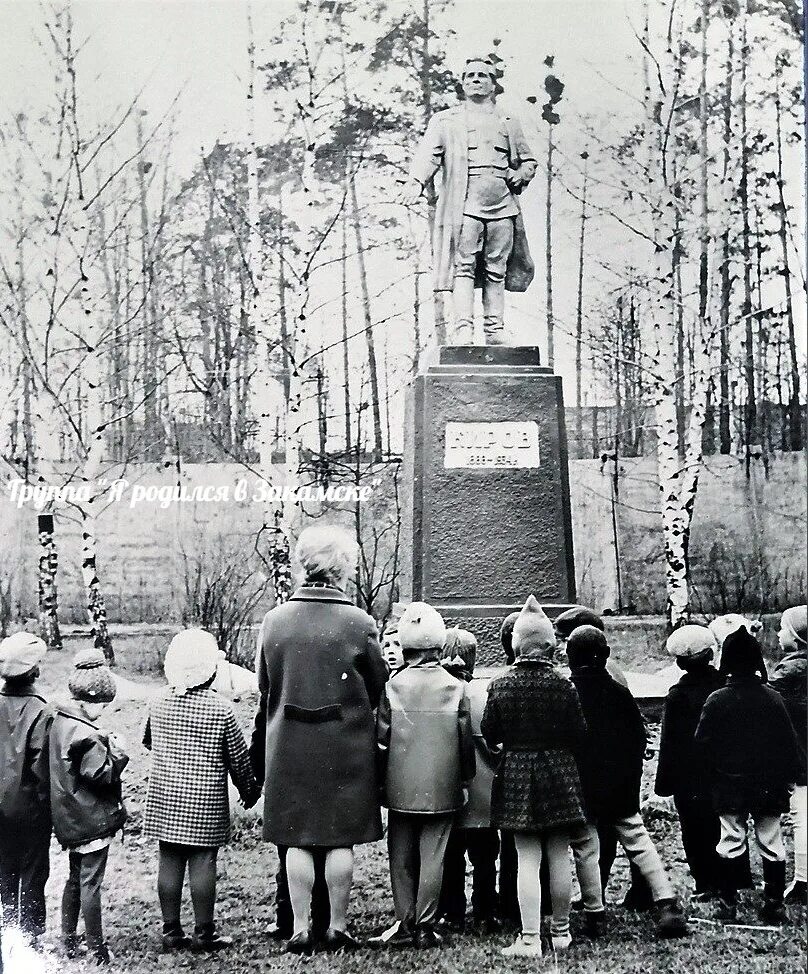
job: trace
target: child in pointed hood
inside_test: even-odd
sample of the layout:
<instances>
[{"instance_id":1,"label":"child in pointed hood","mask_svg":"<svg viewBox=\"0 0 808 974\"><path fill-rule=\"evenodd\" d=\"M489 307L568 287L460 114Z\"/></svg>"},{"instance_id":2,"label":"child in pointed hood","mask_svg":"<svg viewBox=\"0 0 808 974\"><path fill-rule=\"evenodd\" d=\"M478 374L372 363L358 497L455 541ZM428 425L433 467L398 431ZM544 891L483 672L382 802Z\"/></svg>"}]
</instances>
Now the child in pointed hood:
<instances>
[{"instance_id":1,"label":"child in pointed hood","mask_svg":"<svg viewBox=\"0 0 808 974\"><path fill-rule=\"evenodd\" d=\"M555 950L563 950L570 944L569 923L571 884L569 831L585 822L576 757L584 741L586 727L574 686L553 668L553 654L556 642L553 626L534 596L529 597L515 622L512 637L515 665L509 672L491 683L480 730L490 748L503 747L503 757L495 775L492 790L492 825L513 832L517 851L522 932L514 944L503 951L509 957L539 957L542 951L540 938L541 898L538 878L543 852L548 856L552 887L557 894L553 902L552 937Z\"/></svg>"}]
</instances>

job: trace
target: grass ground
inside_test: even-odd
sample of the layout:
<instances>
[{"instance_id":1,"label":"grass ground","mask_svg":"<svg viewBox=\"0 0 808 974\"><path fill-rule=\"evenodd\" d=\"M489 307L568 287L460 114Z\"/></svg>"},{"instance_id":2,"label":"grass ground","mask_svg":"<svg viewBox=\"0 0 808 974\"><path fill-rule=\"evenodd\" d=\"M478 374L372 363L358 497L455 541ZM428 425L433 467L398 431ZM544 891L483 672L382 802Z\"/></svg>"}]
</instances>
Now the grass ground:
<instances>
[{"instance_id":1,"label":"grass ground","mask_svg":"<svg viewBox=\"0 0 808 974\"><path fill-rule=\"evenodd\" d=\"M260 824L254 814L239 815L233 842L220 853L217 919L222 931L236 938L236 947L225 954L202 959L190 954L162 955L159 951L160 917L156 894L156 844L143 837L141 811L148 768L148 753L139 745L146 704L127 701L118 712L102 718L127 740L132 759L125 778L125 794L130 813L123 842L116 840L111 851L104 892L105 925L116 968L129 974L193 970L201 972L306 972L310 974L439 974L471 974L536 968L535 962L503 960L498 951L512 939L506 934L488 937L456 936L440 950L395 952L362 950L352 955L316 955L310 960L293 959L263 933L273 917L274 872L277 860L273 848L260 841ZM683 941L657 942L650 917L611 908L607 938L594 944L577 936L571 949L558 964L549 956L539 965L548 971L558 967L572 974L644 974L655 971L714 974L790 974L805 969L806 944L805 909L791 909L791 925L775 932L724 930L721 926L693 923L691 935ZM359 848L351 913L354 930L361 937L377 932L392 921L392 907L383 841ZM38 974L45 971L75 974L87 967L64 959L58 951L59 897L66 873L66 856L54 842L48 894L48 938L53 947L43 960L6 938L7 974ZM685 902L690 888L676 821L664 806L649 812L646 819ZM47 659L43 687L53 699L64 692L71 654ZM614 905L623 897L628 870L623 858L617 860L607 898ZM121 673L132 680L154 679L128 663L137 656L136 646L118 647ZM243 728L249 729L255 700L247 698L234 703ZM755 897L745 894L740 921L755 924ZM710 918L709 907L694 906L690 915ZM645 792L653 779L653 760L646 765ZM187 926L193 925L190 903L185 903ZM573 935L578 924L573 916Z\"/></svg>"}]
</instances>

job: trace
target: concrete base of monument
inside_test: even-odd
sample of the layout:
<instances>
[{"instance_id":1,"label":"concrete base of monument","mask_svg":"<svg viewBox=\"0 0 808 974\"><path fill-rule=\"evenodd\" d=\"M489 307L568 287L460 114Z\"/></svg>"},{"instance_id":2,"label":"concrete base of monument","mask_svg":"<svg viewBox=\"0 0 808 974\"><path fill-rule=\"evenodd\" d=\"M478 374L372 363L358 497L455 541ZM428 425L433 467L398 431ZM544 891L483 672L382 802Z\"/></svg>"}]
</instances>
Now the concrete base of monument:
<instances>
[{"instance_id":1,"label":"concrete base of monument","mask_svg":"<svg viewBox=\"0 0 808 974\"><path fill-rule=\"evenodd\" d=\"M479 641L481 663L500 663L499 630L503 618L523 605L529 594L535 595L551 616L576 601L567 455L561 379L541 364L537 347L445 346L435 350L419 372L407 397L404 451L402 601L425 600L437 608L449 624L471 629Z\"/></svg>"}]
</instances>

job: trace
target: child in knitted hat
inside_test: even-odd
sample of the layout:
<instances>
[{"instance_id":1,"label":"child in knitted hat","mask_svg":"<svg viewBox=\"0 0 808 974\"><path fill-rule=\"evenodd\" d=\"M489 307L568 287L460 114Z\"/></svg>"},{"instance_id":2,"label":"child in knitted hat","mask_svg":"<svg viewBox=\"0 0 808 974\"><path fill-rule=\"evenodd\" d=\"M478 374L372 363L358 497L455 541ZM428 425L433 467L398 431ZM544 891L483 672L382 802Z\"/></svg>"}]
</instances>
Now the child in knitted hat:
<instances>
[{"instance_id":1,"label":"child in knitted hat","mask_svg":"<svg viewBox=\"0 0 808 974\"><path fill-rule=\"evenodd\" d=\"M630 861L635 862L646 881L658 913L657 934L664 937L682 937L687 931L685 920L664 865L643 821L640 809L640 789L646 740L644 720L637 704L628 688L620 686L605 669L610 649L603 631L587 625L574 629L566 644L571 670L571 679L576 688L587 727L586 742L579 764L590 837L599 822L611 823ZM588 906L586 896L592 885L579 869L585 908L591 912L597 904L593 896ZM597 918L590 915L588 919L597 932L599 926ZM577 853L579 841L577 837L572 846ZM585 841L581 852L588 850Z\"/></svg>"},{"instance_id":2,"label":"child in knitted hat","mask_svg":"<svg viewBox=\"0 0 808 974\"><path fill-rule=\"evenodd\" d=\"M808 647L806 643L808 624L808 606L802 605L789 608L782 615L778 637L784 655L774 669L770 679L770 686L779 692L785 703L799 740L804 764L805 760L805 745L808 734L808 708L806 698L806 677L808 673ZM808 792L804 770L791 789L791 814L794 830L794 876L785 894L785 902L805 904L808 876Z\"/></svg>"},{"instance_id":3,"label":"child in knitted hat","mask_svg":"<svg viewBox=\"0 0 808 974\"><path fill-rule=\"evenodd\" d=\"M719 815L721 829L718 847L722 868L720 916L726 920L735 920L737 876L747 844L747 819L752 816L763 868L765 894L760 916L767 923L784 922L785 852L779 818L789 808L789 786L805 772L800 745L784 702L778 693L763 683L760 673L764 671L760 644L743 625L725 638L720 668L727 678L727 685L708 696L696 730L695 740L710 776L713 804Z\"/></svg>"},{"instance_id":4,"label":"child in knitted hat","mask_svg":"<svg viewBox=\"0 0 808 974\"><path fill-rule=\"evenodd\" d=\"M212 689L221 655L214 635L200 629L188 629L174 636L166 654L164 668L169 687L151 706L144 734L144 744L152 753L143 831L159 842L158 892L163 920L162 950L171 951L188 947L197 952L217 951L232 946L232 939L218 935L214 921L216 893L216 862L219 847L228 841L231 821L227 782L230 775L246 807L256 804L262 790L252 773L247 746L231 705ZM182 891L187 866L195 919L194 938L186 938L180 922Z\"/></svg>"},{"instance_id":5,"label":"child in knitted hat","mask_svg":"<svg viewBox=\"0 0 808 974\"><path fill-rule=\"evenodd\" d=\"M441 614L424 602L414 602L406 608L397 628L406 666L388 680L377 713L377 738L385 803L389 810L387 835L392 889L397 925L372 941L378 945L431 947L443 940L434 928L443 874L443 864L454 816L464 803L464 792L475 773L475 757L466 686L440 666L446 632Z\"/></svg>"},{"instance_id":6,"label":"child in knitted hat","mask_svg":"<svg viewBox=\"0 0 808 974\"><path fill-rule=\"evenodd\" d=\"M5 923L17 925L35 944L44 933L46 914L45 887L49 872L49 854L51 829L49 795L48 740L53 714L37 685L40 664L46 653L45 643L32 633L18 632L0 641L0 790L0 896Z\"/></svg>"},{"instance_id":7,"label":"child in knitted hat","mask_svg":"<svg viewBox=\"0 0 808 974\"><path fill-rule=\"evenodd\" d=\"M513 832L518 858L518 894L523 930L513 945L504 949L506 957L540 957L542 952L540 937L541 903L539 873L543 852L548 858L553 892L552 940L555 951L565 949L570 944L569 923L571 876L569 860L570 830L585 823L576 759L586 730L575 688L552 667L556 642L553 626L532 594L514 623L512 637L515 665L507 674L491 682L481 725L482 734L490 748L502 747L504 754L494 778L492 793L492 825Z\"/></svg>"},{"instance_id":8,"label":"child in knitted hat","mask_svg":"<svg viewBox=\"0 0 808 974\"><path fill-rule=\"evenodd\" d=\"M716 849L720 836L720 822L712 803L709 774L695 742L695 733L704 704L709 696L723 685L723 679L712 663L719 644L710 628L698 625L684 625L670 635L666 644L667 653L674 658L683 675L667 694L662 722L655 790L659 796L672 796L679 816L684 852L696 887L694 899L711 900L718 895L721 873L721 862Z\"/></svg>"},{"instance_id":9,"label":"child in knitted hat","mask_svg":"<svg viewBox=\"0 0 808 974\"><path fill-rule=\"evenodd\" d=\"M68 683L72 701L57 708L51 731L49 761L52 816L54 831L61 845L69 850L69 874L62 897L62 935L67 956L74 956L78 949L76 931L80 912L84 920L87 948L99 966L110 963L110 954L103 935L102 916L102 886L112 839L126 821L126 811L122 800L121 775L129 760L118 738L98 728L95 723L116 694L116 685L102 652L94 647L76 653Z\"/></svg>"}]
</instances>

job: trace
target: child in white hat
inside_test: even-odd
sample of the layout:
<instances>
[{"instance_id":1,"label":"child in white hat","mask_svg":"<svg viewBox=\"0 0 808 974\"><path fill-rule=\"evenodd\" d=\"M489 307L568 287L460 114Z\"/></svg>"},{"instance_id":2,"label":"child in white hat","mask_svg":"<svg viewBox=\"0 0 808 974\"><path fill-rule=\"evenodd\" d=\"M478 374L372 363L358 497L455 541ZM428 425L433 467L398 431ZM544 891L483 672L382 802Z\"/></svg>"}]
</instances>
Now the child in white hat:
<instances>
[{"instance_id":1,"label":"child in white hat","mask_svg":"<svg viewBox=\"0 0 808 974\"><path fill-rule=\"evenodd\" d=\"M444 859L454 817L464 803L464 790L475 774L475 755L465 683L448 673L440 664L446 633L444 622L439 613L424 602L416 602L407 607L399 623L398 635L406 666L393 675L387 683L377 712L377 733L385 804L389 807L388 840L392 891L397 924L375 941L388 946L437 946L442 939L433 927L442 885Z\"/></svg>"},{"instance_id":2,"label":"child in white hat","mask_svg":"<svg viewBox=\"0 0 808 974\"><path fill-rule=\"evenodd\" d=\"M231 823L227 779L230 775L246 807L252 807L260 796L260 787L252 774L247 746L231 705L211 689L221 657L214 635L200 629L188 629L173 637L163 665L170 689L152 704L144 735L144 744L153 754L146 802L144 831L159 842L158 893L163 919L162 949L169 951L188 947L198 952L216 951L231 946L232 939L217 934L214 921L216 890L216 862L219 847L228 841ZM195 917L195 931L192 938L185 937L180 918L182 889L187 866Z\"/></svg>"},{"instance_id":3,"label":"child in white hat","mask_svg":"<svg viewBox=\"0 0 808 974\"><path fill-rule=\"evenodd\" d=\"M48 754L48 740L53 714L36 683L46 650L45 643L35 635L20 631L0 641L0 810L0 893L4 923L16 925L35 942L44 933L46 914L45 887L49 873L50 821Z\"/></svg>"},{"instance_id":4,"label":"child in white hat","mask_svg":"<svg viewBox=\"0 0 808 974\"><path fill-rule=\"evenodd\" d=\"M719 644L712 630L699 625L685 625L671 633L665 647L684 674L668 692L662 722L655 790L659 796L672 796L679 816L684 852L696 887L694 898L707 900L716 898L721 884L721 860L716 850L720 837L720 822L712 802L709 773L695 742L695 734L704 704L709 696L723 685L723 679L712 663Z\"/></svg>"},{"instance_id":5,"label":"child in white hat","mask_svg":"<svg viewBox=\"0 0 808 974\"><path fill-rule=\"evenodd\" d=\"M122 799L121 776L129 760L118 739L97 727L96 722L116 694L116 685L101 649L88 648L76 654L68 684L72 700L68 703L57 706L50 737L49 758L52 818L55 836L69 852L69 873L62 896L62 937L68 957L78 953L77 926L80 913L84 921L87 948L98 965L110 964L110 954L103 935L102 916L102 888L110 846L116 833L122 829L127 815Z\"/></svg>"}]
</instances>

